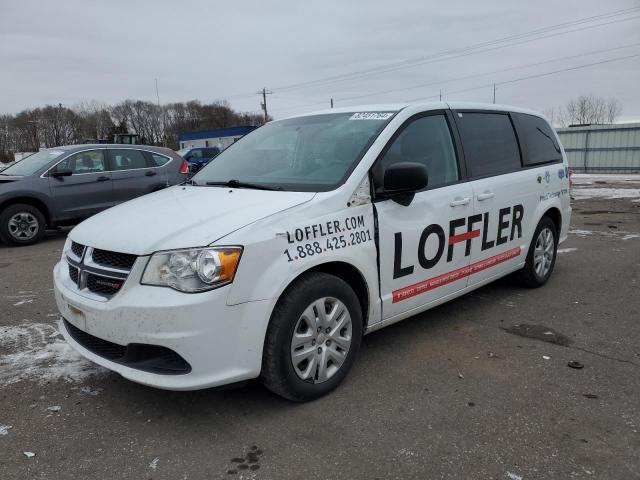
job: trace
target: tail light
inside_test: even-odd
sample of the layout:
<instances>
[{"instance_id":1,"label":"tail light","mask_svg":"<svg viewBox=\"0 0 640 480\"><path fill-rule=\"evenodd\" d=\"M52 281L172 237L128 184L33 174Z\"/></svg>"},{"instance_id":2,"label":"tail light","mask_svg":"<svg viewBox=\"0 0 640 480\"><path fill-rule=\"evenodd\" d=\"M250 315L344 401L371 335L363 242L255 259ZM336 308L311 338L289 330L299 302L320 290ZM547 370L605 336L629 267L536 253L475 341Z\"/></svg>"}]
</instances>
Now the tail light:
<instances>
[{"instance_id":1,"label":"tail light","mask_svg":"<svg viewBox=\"0 0 640 480\"><path fill-rule=\"evenodd\" d=\"M187 174L189 171L189 166L186 160L183 159L180 170L181 175L182 174Z\"/></svg>"}]
</instances>

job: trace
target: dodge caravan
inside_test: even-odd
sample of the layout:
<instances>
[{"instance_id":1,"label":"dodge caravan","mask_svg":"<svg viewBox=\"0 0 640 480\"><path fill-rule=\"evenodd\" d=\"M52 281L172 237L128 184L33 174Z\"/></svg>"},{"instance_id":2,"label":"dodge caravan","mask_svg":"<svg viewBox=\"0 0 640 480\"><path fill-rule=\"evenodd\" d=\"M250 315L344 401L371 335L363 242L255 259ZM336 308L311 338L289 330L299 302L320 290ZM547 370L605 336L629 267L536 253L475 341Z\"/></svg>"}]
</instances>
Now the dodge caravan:
<instances>
[{"instance_id":1,"label":"dodge caravan","mask_svg":"<svg viewBox=\"0 0 640 480\"><path fill-rule=\"evenodd\" d=\"M512 273L527 287L543 286L553 272L558 244L566 239L570 220L568 164L557 135L542 115L518 108L466 103L435 103L416 105L389 105L334 109L270 122L228 148L184 185L176 186L124 203L85 221L71 231L54 274L56 303L62 316L60 328L69 344L87 358L136 382L170 390L202 389L259 377L270 390L293 401L309 400L330 392L345 378L357 355L362 335L400 321Z\"/></svg>"}]
</instances>

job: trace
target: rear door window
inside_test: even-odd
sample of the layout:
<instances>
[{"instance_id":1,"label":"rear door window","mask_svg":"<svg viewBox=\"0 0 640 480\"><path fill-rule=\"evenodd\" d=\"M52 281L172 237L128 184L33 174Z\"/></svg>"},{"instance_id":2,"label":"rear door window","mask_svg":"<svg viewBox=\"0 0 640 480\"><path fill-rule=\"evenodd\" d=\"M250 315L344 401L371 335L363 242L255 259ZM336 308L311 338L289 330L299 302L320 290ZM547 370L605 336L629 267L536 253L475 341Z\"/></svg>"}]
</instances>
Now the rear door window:
<instances>
[{"instance_id":1,"label":"rear door window","mask_svg":"<svg viewBox=\"0 0 640 480\"><path fill-rule=\"evenodd\" d=\"M562 156L560 147L554 133L548 123L542 118L531 115L517 113L513 113L512 117L517 130L520 141L523 146L524 162L524 166L529 166L547 163L562 162Z\"/></svg>"},{"instance_id":2,"label":"rear door window","mask_svg":"<svg viewBox=\"0 0 640 480\"><path fill-rule=\"evenodd\" d=\"M148 167L145 157L141 151L130 149L115 149L109 151L111 163L111 169L115 171L122 170L139 169Z\"/></svg>"},{"instance_id":3,"label":"rear door window","mask_svg":"<svg viewBox=\"0 0 640 480\"><path fill-rule=\"evenodd\" d=\"M515 171L521 168L520 148L509 115L505 113L458 112L456 120L460 133L466 160L472 177L476 178L497 175Z\"/></svg>"}]
</instances>

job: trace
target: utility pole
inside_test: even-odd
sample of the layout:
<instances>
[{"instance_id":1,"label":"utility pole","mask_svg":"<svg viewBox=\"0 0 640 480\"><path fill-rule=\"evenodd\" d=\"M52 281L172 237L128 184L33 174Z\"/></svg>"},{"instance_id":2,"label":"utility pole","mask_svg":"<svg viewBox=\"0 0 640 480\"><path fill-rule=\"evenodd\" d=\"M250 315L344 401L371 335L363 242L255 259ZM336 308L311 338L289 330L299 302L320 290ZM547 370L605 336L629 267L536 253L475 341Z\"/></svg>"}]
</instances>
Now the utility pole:
<instances>
[{"instance_id":1,"label":"utility pole","mask_svg":"<svg viewBox=\"0 0 640 480\"><path fill-rule=\"evenodd\" d=\"M440 88L439 99L441 102L442 100L442 91Z\"/></svg>"},{"instance_id":2,"label":"utility pole","mask_svg":"<svg viewBox=\"0 0 640 480\"><path fill-rule=\"evenodd\" d=\"M267 89L263 87L262 91L257 92L262 95L262 100L261 107L263 111L264 115L264 122L267 123L268 119L267 103L266 96L271 94L274 92L267 90Z\"/></svg>"},{"instance_id":3,"label":"utility pole","mask_svg":"<svg viewBox=\"0 0 640 480\"><path fill-rule=\"evenodd\" d=\"M496 102L496 85L494 81L493 86L493 104L497 103Z\"/></svg>"},{"instance_id":4,"label":"utility pole","mask_svg":"<svg viewBox=\"0 0 640 480\"><path fill-rule=\"evenodd\" d=\"M333 98L330 98L330 108L333 109L334 107L334 105Z\"/></svg>"}]
</instances>

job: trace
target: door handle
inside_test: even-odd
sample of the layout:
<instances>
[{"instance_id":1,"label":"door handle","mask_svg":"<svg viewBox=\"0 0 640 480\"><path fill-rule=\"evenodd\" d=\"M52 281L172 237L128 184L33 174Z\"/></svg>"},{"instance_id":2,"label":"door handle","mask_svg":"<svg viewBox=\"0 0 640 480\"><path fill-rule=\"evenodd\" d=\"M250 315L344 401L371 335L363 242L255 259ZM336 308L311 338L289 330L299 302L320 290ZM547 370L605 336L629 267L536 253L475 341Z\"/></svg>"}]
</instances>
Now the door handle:
<instances>
[{"instance_id":1,"label":"door handle","mask_svg":"<svg viewBox=\"0 0 640 480\"><path fill-rule=\"evenodd\" d=\"M470 198L466 197L465 198L457 197L452 201L450 202L450 206L453 207L462 206L466 205L470 203Z\"/></svg>"},{"instance_id":2,"label":"door handle","mask_svg":"<svg viewBox=\"0 0 640 480\"><path fill-rule=\"evenodd\" d=\"M489 191L482 193L477 196L478 201L484 201L492 198L496 195L492 192L487 192Z\"/></svg>"},{"instance_id":3,"label":"door handle","mask_svg":"<svg viewBox=\"0 0 640 480\"><path fill-rule=\"evenodd\" d=\"M150 170L145 173L145 176L153 176L157 174L157 172L153 171Z\"/></svg>"},{"instance_id":4,"label":"door handle","mask_svg":"<svg viewBox=\"0 0 640 480\"><path fill-rule=\"evenodd\" d=\"M106 176L101 176L97 178L96 181L101 182L102 182L110 180L110 177Z\"/></svg>"}]
</instances>

